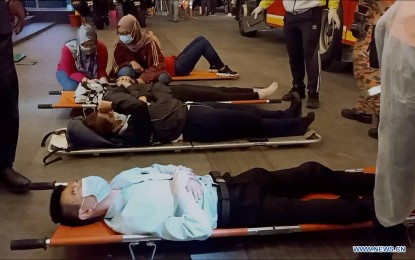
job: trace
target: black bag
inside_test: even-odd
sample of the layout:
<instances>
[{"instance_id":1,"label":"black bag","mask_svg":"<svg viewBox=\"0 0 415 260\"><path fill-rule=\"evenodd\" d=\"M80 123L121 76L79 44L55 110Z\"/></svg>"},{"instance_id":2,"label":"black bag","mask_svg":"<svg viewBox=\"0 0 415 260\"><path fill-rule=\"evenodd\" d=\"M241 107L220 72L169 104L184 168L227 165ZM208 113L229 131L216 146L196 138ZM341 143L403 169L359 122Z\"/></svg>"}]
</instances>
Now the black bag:
<instances>
[{"instance_id":1,"label":"black bag","mask_svg":"<svg viewBox=\"0 0 415 260\"><path fill-rule=\"evenodd\" d=\"M379 64L378 55L376 47L375 38L375 30L376 26L373 26L371 38L371 41L368 47L369 59L370 67L373 68L379 68Z\"/></svg>"}]
</instances>

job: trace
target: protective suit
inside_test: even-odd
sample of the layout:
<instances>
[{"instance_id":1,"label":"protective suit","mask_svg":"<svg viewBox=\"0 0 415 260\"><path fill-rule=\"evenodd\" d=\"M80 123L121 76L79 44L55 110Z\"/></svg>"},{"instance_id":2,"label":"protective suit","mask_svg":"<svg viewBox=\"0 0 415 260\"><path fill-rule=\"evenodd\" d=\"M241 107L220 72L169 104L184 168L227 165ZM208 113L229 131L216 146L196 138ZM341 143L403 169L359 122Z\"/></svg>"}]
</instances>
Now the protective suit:
<instances>
[{"instance_id":1,"label":"protective suit","mask_svg":"<svg viewBox=\"0 0 415 260\"><path fill-rule=\"evenodd\" d=\"M378 22L375 34L381 70L382 89L380 113L379 139L376 180L374 194L376 215L379 221L383 226L388 227L402 223L415 208L415 25L415 1L396 1Z\"/></svg>"}]
</instances>

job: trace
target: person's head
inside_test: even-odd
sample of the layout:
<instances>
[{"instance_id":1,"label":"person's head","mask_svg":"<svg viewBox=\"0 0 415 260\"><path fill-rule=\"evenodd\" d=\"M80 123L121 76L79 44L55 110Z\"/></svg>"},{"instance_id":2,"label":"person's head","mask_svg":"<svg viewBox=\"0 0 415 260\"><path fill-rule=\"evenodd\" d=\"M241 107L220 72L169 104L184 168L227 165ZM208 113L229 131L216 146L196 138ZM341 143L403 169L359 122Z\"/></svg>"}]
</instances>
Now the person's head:
<instances>
[{"instance_id":1,"label":"person's head","mask_svg":"<svg viewBox=\"0 0 415 260\"><path fill-rule=\"evenodd\" d=\"M96 52L98 44L96 31L95 30L91 25L87 24L82 24L84 25L81 25L77 32L77 44L78 44L81 51L87 54L91 54Z\"/></svg>"},{"instance_id":2,"label":"person's head","mask_svg":"<svg viewBox=\"0 0 415 260\"><path fill-rule=\"evenodd\" d=\"M98 204L106 198L110 193L111 189L107 181L100 177L96 176L90 176L82 179L81 181L69 182L67 186L57 186L52 193L50 201L50 215L54 223L58 223L69 226L77 226L84 225L95 222L102 219L103 215L101 211L95 210Z\"/></svg>"},{"instance_id":3,"label":"person's head","mask_svg":"<svg viewBox=\"0 0 415 260\"><path fill-rule=\"evenodd\" d=\"M105 137L111 135L116 127L116 122L113 110L106 113L96 111L88 115L83 119L83 123L90 129L97 134L103 137Z\"/></svg>"},{"instance_id":4,"label":"person's head","mask_svg":"<svg viewBox=\"0 0 415 260\"><path fill-rule=\"evenodd\" d=\"M117 31L117 33L121 42L127 45L130 45L138 43L141 40L142 36L141 28L138 22L134 16L129 14L130 15L123 16L120 20L118 24Z\"/></svg>"}]
</instances>

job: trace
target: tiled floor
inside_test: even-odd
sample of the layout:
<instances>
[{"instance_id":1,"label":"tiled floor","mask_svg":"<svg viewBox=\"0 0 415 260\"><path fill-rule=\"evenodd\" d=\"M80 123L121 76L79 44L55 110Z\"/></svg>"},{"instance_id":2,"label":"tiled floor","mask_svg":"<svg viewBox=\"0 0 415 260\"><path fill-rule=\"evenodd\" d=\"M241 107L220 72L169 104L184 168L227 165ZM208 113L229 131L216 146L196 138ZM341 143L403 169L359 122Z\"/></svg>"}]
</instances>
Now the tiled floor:
<instances>
[{"instance_id":1,"label":"tiled floor","mask_svg":"<svg viewBox=\"0 0 415 260\"><path fill-rule=\"evenodd\" d=\"M41 139L48 132L65 126L70 116L70 109L52 110L37 110L37 103L53 103L56 97L48 95L48 91L59 89L55 76L56 65L59 59L61 48L67 40L75 38L76 29L66 25L57 25L15 47L15 52L26 53L27 59L37 61L35 65L17 66L20 83L20 137L15 168L34 181L62 181L78 179L84 176L94 174L110 178L122 170L137 166L147 166L153 163L185 165L194 169L195 173L204 174L210 170L229 171L235 174L252 167L263 167L269 169L277 169L294 166L309 160L318 161L336 169L362 167L375 164L377 149L377 141L367 137L367 131L371 126L340 118L341 108L352 107L359 94L351 72L337 73L322 73L321 108L316 110L316 120L311 126L323 135L323 142L316 145L270 149L260 149L208 151L178 153L140 154L71 157L46 167L42 165L41 158L47 154L40 146ZM291 80L282 31L259 32L256 38L244 38L239 35L237 22L230 17L219 14L212 17L195 17L191 20L181 19L179 23L170 23L164 15L148 19L148 27L160 38L165 55L177 54L196 36L203 35L210 40L226 64L241 74L240 79L228 81L198 82L194 84L206 83L216 86L266 87L275 80L281 85L275 98L281 97L290 87ZM277 258L292 259L337 259L354 258L351 247L363 243L368 237L368 230L329 232L309 234L293 234L270 237L219 239L202 242L185 242L181 243L161 242L156 257L163 258L212 258L273 259ZM0 258L16 259L125 259L129 257L127 245L123 245L53 248L47 250L9 251L9 244L12 239L39 238L50 236L55 227L48 215L50 191L33 191L25 195L11 194L0 188L2 199L0 203L0 221L3 237L0 243ZM111 27L98 32L99 38L107 44L108 49L111 54L116 37L115 29L116 21L111 19ZM415 251L409 248L407 253L396 258L415 258ZM144 258L149 256L149 250L139 246L139 255ZM269 109L286 108L289 104L268 105ZM207 61L200 61L197 68L207 69Z\"/></svg>"}]
</instances>

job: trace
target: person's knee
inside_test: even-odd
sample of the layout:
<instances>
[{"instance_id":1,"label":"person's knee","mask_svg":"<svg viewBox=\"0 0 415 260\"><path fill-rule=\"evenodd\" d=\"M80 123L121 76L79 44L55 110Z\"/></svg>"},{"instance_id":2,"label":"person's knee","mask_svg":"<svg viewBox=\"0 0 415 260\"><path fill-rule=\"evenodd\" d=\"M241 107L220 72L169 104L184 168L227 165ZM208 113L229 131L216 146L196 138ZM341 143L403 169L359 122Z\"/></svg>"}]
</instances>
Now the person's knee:
<instances>
[{"instance_id":1,"label":"person's knee","mask_svg":"<svg viewBox=\"0 0 415 260\"><path fill-rule=\"evenodd\" d=\"M164 72L160 74L158 78L158 82L160 82L166 85L170 85L168 84L172 82L172 78L170 76L167 72Z\"/></svg>"},{"instance_id":2,"label":"person's knee","mask_svg":"<svg viewBox=\"0 0 415 260\"><path fill-rule=\"evenodd\" d=\"M125 67L121 68L118 72L118 77L127 76L129 76L131 78L135 78L135 75L136 73L132 67Z\"/></svg>"}]
</instances>

